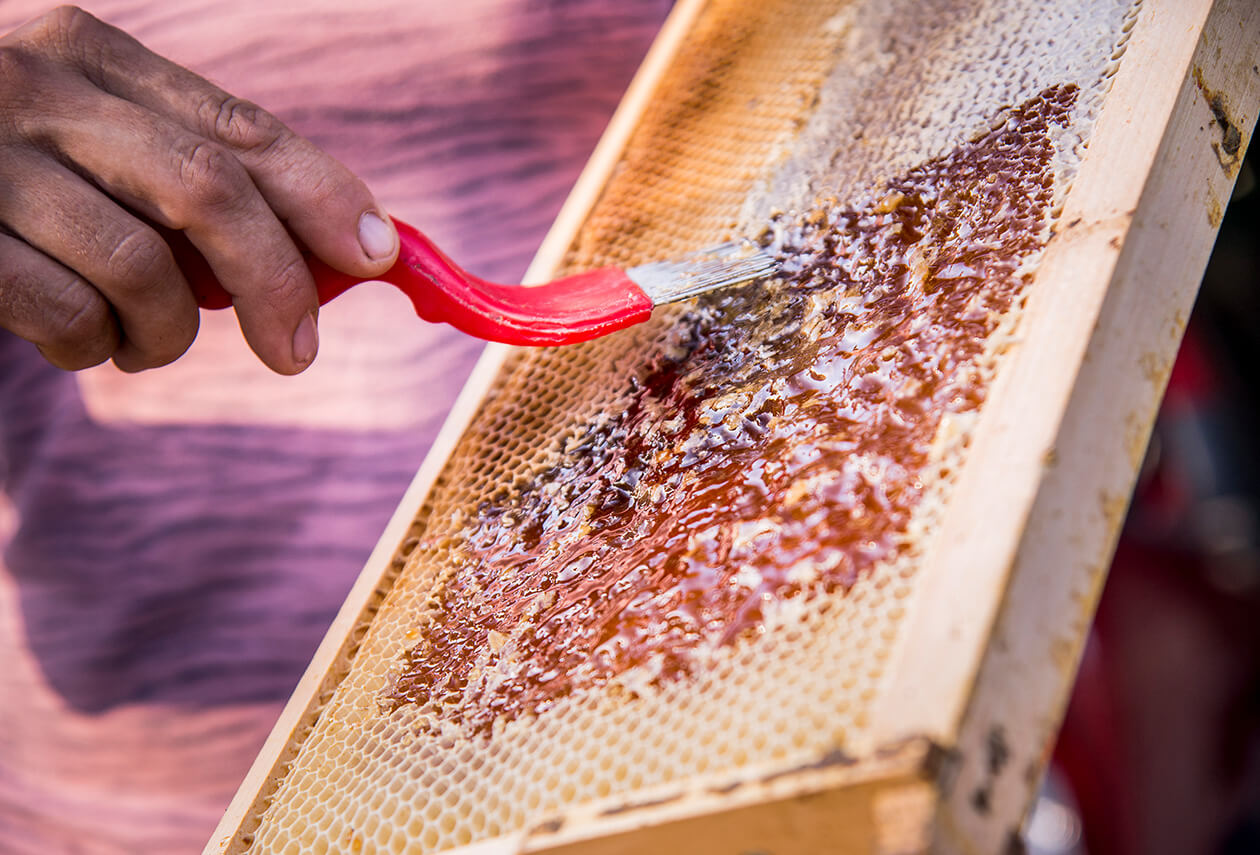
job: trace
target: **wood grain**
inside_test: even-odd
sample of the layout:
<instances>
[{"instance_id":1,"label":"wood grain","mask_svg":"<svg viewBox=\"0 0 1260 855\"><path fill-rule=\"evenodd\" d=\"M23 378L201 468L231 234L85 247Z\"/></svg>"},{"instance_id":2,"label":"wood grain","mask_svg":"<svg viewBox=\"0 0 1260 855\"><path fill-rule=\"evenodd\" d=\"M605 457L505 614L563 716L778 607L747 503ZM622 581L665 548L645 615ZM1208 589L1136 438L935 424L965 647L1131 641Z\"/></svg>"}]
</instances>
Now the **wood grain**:
<instances>
[{"instance_id":1,"label":"wood grain","mask_svg":"<svg viewBox=\"0 0 1260 855\"><path fill-rule=\"evenodd\" d=\"M482 345L449 330L422 324L385 288L364 288L323 310L320 357L300 378L273 378L245 348L230 313L207 317L193 350L171 367L131 378L105 367L73 376L50 369L26 343L0 334L0 463L7 499L2 517L5 548L0 586L0 851L7 853L192 852L205 842L430 443ZM519 278L668 9L662 0L403 2L269 4L108 0L84 5L165 55L266 106L362 175L388 209L424 228L470 268L488 277ZM0 32L42 12L46 4L12 0L0 6Z\"/></svg>"}]
</instances>

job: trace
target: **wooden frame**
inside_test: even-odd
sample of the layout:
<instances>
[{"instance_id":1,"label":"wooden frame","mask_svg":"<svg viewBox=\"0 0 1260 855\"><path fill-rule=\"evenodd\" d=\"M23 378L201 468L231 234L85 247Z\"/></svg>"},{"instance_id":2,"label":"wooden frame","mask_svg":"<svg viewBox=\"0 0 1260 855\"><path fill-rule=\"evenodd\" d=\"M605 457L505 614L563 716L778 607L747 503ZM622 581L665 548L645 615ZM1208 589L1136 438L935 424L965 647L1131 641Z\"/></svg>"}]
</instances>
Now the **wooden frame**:
<instances>
[{"instance_id":1,"label":"wooden frame","mask_svg":"<svg viewBox=\"0 0 1260 855\"><path fill-rule=\"evenodd\" d=\"M738 776L584 806L514 835L466 847L464 853L593 853L641 851L655 846L719 853L736 844L777 851L844 850L835 834L879 852L1000 852L1016 836L1056 732L1131 489L1208 253L1260 107L1260 10L1249 0L1145 0L1044 259L1021 324L1021 340L1003 364L974 434L970 453L918 582L921 587L891 668L895 676L874 717L874 742L885 747L861 758L829 757L801 769L743 769ZM485 351L435 443L205 851L227 853L244 817L259 809L331 690L330 674L354 651L353 629L376 607L391 578L391 560L509 350L491 345ZM528 281L542 281L557 267L613 170L642 110L705 2L682 0L668 20L528 273Z\"/></svg>"}]
</instances>

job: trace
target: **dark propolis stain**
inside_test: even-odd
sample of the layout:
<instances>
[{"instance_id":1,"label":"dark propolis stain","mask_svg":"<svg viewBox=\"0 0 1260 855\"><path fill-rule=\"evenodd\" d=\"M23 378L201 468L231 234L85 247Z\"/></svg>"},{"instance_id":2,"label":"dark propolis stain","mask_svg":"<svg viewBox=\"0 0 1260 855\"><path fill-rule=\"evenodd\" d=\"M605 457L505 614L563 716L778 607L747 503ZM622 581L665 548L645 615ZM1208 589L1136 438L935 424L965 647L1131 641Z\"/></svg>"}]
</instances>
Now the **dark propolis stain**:
<instances>
[{"instance_id":1,"label":"dark propolis stain","mask_svg":"<svg viewBox=\"0 0 1260 855\"><path fill-rule=\"evenodd\" d=\"M604 809L600 812L600 816L613 816L664 805L680 800L684 795L681 791L673 794L645 800L621 803Z\"/></svg>"},{"instance_id":2,"label":"dark propolis stain","mask_svg":"<svg viewBox=\"0 0 1260 855\"><path fill-rule=\"evenodd\" d=\"M542 821L535 825L533 831L545 834L553 834L557 833L563 828L565 823L564 819L560 817L556 817Z\"/></svg>"},{"instance_id":3,"label":"dark propolis stain","mask_svg":"<svg viewBox=\"0 0 1260 855\"><path fill-rule=\"evenodd\" d=\"M626 694L684 678L704 662L705 651L760 634L770 611L783 601L845 591L873 567L905 550L905 530L930 478L929 451L943 416L978 409L986 393L981 361L990 336L1029 280L1022 266L1048 239L1053 186L1051 126L1065 124L1077 94L1074 86L1052 87L1009 112L997 128L894 179L859 205L825 207L804 218L781 217L763 239L782 262L783 278L709 295L679 322L684 345L632 379L628 407L587 425L577 441L566 441L557 464L501 500L482 506L462 534L461 563L437 596L439 607L401 663L386 707L412 703L473 733L490 734L495 721L547 710L563 697L607 683L633 668L640 677L621 686Z\"/></svg>"},{"instance_id":4,"label":"dark propolis stain","mask_svg":"<svg viewBox=\"0 0 1260 855\"><path fill-rule=\"evenodd\" d=\"M986 741L986 763L988 774L994 777L1000 775L1010 758L1010 749L1006 741L1004 728L1000 725L995 725L989 731Z\"/></svg>"},{"instance_id":5,"label":"dark propolis stain","mask_svg":"<svg viewBox=\"0 0 1260 855\"><path fill-rule=\"evenodd\" d=\"M822 771L838 767L845 767L850 766L857 762L855 757L839 749L832 749L812 762L772 773L761 778L760 783L767 784L783 778L796 776L804 772L811 772Z\"/></svg>"},{"instance_id":6,"label":"dark propolis stain","mask_svg":"<svg viewBox=\"0 0 1260 855\"><path fill-rule=\"evenodd\" d=\"M1212 144L1222 168L1230 176L1241 160L1240 153L1242 146L1242 135L1240 130L1230 117L1224 97L1221 93L1208 87L1201 68L1196 65L1192 73L1197 86L1205 99L1221 134L1221 142Z\"/></svg>"}]
</instances>

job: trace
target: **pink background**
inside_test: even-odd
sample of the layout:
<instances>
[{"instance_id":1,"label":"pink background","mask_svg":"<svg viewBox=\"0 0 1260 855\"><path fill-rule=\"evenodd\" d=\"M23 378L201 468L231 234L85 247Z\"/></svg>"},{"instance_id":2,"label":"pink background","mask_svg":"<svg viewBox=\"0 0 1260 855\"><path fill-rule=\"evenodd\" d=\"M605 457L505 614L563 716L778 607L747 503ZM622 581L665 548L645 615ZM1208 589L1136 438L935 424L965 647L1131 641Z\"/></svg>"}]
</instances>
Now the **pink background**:
<instances>
[{"instance_id":1,"label":"pink background","mask_svg":"<svg viewBox=\"0 0 1260 855\"><path fill-rule=\"evenodd\" d=\"M0 470L7 496L0 511L4 548L0 589L0 853L155 853L200 851L415 470L481 346L453 331L419 322L398 295L377 285L356 290L323 310L321 355L312 369L298 379L270 376L245 348L229 312L205 317L199 342L175 365L132 378L107 366L71 376L46 366L31 346L0 331ZM666 0L461 0L277 3L105 0L85 7L173 59L270 109L360 173L391 212L418 225L478 275L519 278L668 10ZM0 6L0 33L44 12L44 3L10 0Z\"/></svg>"}]
</instances>

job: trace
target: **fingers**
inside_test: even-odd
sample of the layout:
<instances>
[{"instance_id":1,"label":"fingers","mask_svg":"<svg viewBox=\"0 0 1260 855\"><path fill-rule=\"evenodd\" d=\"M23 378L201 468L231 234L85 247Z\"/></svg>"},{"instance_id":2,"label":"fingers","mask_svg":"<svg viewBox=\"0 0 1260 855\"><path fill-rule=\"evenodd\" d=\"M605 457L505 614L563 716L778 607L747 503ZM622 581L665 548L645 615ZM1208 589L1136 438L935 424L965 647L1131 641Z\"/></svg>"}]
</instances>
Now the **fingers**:
<instances>
[{"instance_id":1,"label":"fingers","mask_svg":"<svg viewBox=\"0 0 1260 855\"><path fill-rule=\"evenodd\" d=\"M225 145L240 159L271 206L310 250L337 269L367 278L383 274L393 263L398 253L398 240L392 224L379 208L365 185L341 164L283 125L280 121L253 104L210 88L214 90L198 96L201 104L193 105L201 132Z\"/></svg>"},{"instance_id":2,"label":"fingers","mask_svg":"<svg viewBox=\"0 0 1260 855\"><path fill-rule=\"evenodd\" d=\"M197 249L232 298L247 342L267 365L282 373L298 373L313 361L317 347L317 295L295 239L333 267L366 278L382 274L397 258L398 236L363 184L338 163L255 105L232 97L188 71L154 55L129 36L76 9L63 6L0 41L0 148L23 153L26 165L0 163L0 213L0 226L17 234L24 258L32 252L79 279L65 293L81 295L80 285L106 302L115 326L115 360L130 371L165 363L180 354L196 332L196 314L186 281L158 233L175 229Z\"/></svg>"},{"instance_id":3,"label":"fingers","mask_svg":"<svg viewBox=\"0 0 1260 855\"><path fill-rule=\"evenodd\" d=\"M64 369L77 370L99 364L115 353L120 340L119 328L107 302L98 292L73 272L22 241L5 234L0 234L0 326L35 344L49 362Z\"/></svg>"},{"instance_id":4,"label":"fingers","mask_svg":"<svg viewBox=\"0 0 1260 855\"><path fill-rule=\"evenodd\" d=\"M399 243L393 227L366 187L350 171L255 104L234 97L191 72L147 50L134 38L76 9L61 13L60 26L71 34L67 42L82 47L67 52L67 57L102 89L166 117L222 147L239 160L266 202L311 251L335 268L366 278L383 274L396 258Z\"/></svg>"},{"instance_id":5,"label":"fingers","mask_svg":"<svg viewBox=\"0 0 1260 855\"><path fill-rule=\"evenodd\" d=\"M270 368L286 375L302 371L314 358L318 340L312 335L319 306L311 274L287 231L259 192L242 164L222 147L138 105L101 93L84 83L79 87L67 86L59 93L63 103L46 118L42 131L63 158L92 176L94 182L112 196L161 226L182 230L210 265L216 277L233 298L243 333L252 348ZM75 119L90 114L91 123Z\"/></svg>"},{"instance_id":6,"label":"fingers","mask_svg":"<svg viewBox=\"0 0 1260 855\"><path fill-rule=\"evenodd\" d=\"M0 219L23 240L92 284L111 305L121 327L122 338L112 358L122 370L137 371L166 364L181 356L196 336L199 318L196 304L163 239L151 228L127 212L75 174L42 153L27 149L8 149L0 163L0 181L10 189L0 200Z\"/></svg>"}]
</instances>

